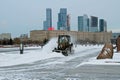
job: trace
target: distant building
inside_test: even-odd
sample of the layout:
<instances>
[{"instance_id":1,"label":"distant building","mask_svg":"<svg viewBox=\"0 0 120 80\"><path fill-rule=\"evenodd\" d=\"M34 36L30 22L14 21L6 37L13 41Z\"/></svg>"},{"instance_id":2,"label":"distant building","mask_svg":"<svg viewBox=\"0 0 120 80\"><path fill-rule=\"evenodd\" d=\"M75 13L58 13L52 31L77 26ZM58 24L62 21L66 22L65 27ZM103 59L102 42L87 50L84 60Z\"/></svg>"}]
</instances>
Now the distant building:
<instances>
[{"instance_id":1,"label":"distant building","mask_svg":"<svg viewBox=\"0 0 120 80\"><path fill-rule=\"evenodd\" d=\"M28 39L28 34L21 34L20 36L20 40L24 42L24 41L28 41L29 37Z\"/></svg>"},{"instance_id":2,"label":"distant building","mask_svg":"<svg viewBox=\"0 0 120 80\"><path fill-rule=\"evenodd\" d=\"M67 15L67 31L70 31L70 15Z\"/></svg>"},{"instance_id":3,"label":"distant building","mask_svg":"<svg viewBox=\"0 0 120 80\"><path fill-rule=\"evenodd\" d=\"M111 43L114 44L116 44L116 40L120 34L120 33L112 33Z\"/></svg>"},{"instance_id":4,"label":"distant building","mask_svg":"<svg viewBox=\"0 0 120 80\"><path fill-rule=\"evenodd\" d=\"M28 38L28 34L22 34L21 33L20 38Z\"/></svg>"},{"instance_id":5,"label":"distant building","mask_svg":"<svg viewBox=\"0 0 120 80\"><path fill-rule=\"evenodd\" d=\"M0 40L9 39L11 39L11 33L4 33L0 34Z\"/></svg>"},{"instance_id":6,"label":"distant building","mask_svg":"<svg viewBox=\"0 0 120 80\"><path fill-rule=\"evenodd\" d=\"M120 33L112 33L112 39L117 39L117 38L120 34Z\"/></svg>"},{"instance_id":7,"label":"distant building","mask_svg":"<svg viewBox=\"0 0 120 80\"><path fill-rule=\"evenodd\" d=\"M103 32L105 31L105 28L104 19L100 19L99 22L99 28L100 30L98 31Z\"/></svg>"},{"instance_id":8,"label":"distant building","mask_svg":"<svg viewBox=\"0 0 120 80\"><path fill-rule=\"evenodd\" d=\"M49 8L47 8L46 11L46 21L43 22L43 24L44 30L48 30L48 28L52 27L52 10Z\"/></svg>"},{"instance_id":9,"label":"distant building","mask_svg":"<svg viewBox=\"0 0 120 80\"><path fill-rule=\"evenodd\" d=\"M87 21L88 31L89 32L91 31L89 30L90 28L89 29L90 25L90 19L88 17Z\"/></svg>"},{"instance_id":10,"label":"distant building","mask_svg":"<svg viewBox=\"0 0 120 80\"><path fill-rule=\"evenodd\" d=\"M44 21L43 24L43 30L47 30L48 29L47 25L47 21Z\"/></svg>"},{"instance_id":11,"label":"distant building","mask_svg":"<svg viewBox=\"0 0 120 80\"><path fill-rule=\"evenodd\" d=\"M104 19L100 19L99 22L99 31L102 32L107 32L107 23Z\"/></svg>"},{"instance_id":12,"label":"distant building","mask_svg":"<svg viewBox=\"0 0 120 80\"><path fill-rule=\"evenodd\" d=\"M107 21L104 22L105 28L105 32L107 32Z\"/></svg>"},{"instance_id":13,"label":"distant building","mask_svg":"<svg viewBox=\"0 0 120 80\"><path fill-rule=\"evenodd\" d=\"M83 16L78 16L78 31L82 31L83 33Z\"/></svg>"},{"instance_id":14,"label":"distant building","mask_svg":"<svg viewBox=\"0 0 120 80\"><path fill-rule=\"evenodd\" d=\"M99 32L98 29L98 17L92 16L91 15L90 22L89 32Z\"/></svg>"},{"instance_id":15,"label":"distant building","mask_svg":"<svg viewBox=\"0 0 120 80\"><path fill-rule=\"evenodd\" d=\"M59 30L67 30L67 9L65 8L61 8L60 11L60 13L58 13L58 17L57 28Z\"/></svg>"},{"instance_id":16,"label":"distant building","mask_svg":"<svg viewBox=\"0 0 120 80\"><path fill-rule=\"evenodd\" d=\"M78 16L78 31L87 32L89 31L89 19L87 15L82 15L84 16Z\"/></svg>"},{"instance_id":17,"label":"distant building","mask_svg":"<svg viewBox=\"0 0 120 80\"><path fill-rule=\"evenodd\" d=\"M58 30L49 31L41 30L32 30L34 31L30 31L30 40L34 41L38 41L42 42L46 39L50 40L51 38L58 37L58 35L64 35L62 34L66 35L70 35L73 39L74 38L75 41L82 41L80 40L85 41L90 41L90 42L94 41L98 43L108 43L112 40L110 40L112 36L112 32L96 32L98 33L94 32L87 32L73 31Z\"/></svg>"}]
</instances>

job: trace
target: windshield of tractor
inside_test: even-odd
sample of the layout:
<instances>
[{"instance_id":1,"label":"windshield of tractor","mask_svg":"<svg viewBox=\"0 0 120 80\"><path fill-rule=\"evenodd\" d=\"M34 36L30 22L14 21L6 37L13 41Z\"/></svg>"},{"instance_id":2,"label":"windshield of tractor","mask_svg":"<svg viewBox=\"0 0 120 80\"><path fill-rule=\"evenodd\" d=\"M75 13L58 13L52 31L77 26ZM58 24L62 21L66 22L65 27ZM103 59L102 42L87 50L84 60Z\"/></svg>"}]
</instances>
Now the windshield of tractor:
<instances>
[{"instance_id":1,"label":"windshield of tractor","mask_svg":"<svg viewBox=\"0 0 120 80\"><path fill-rule=\"evenodd\" d=\"M61 43L65 42L69 42L69 37L67 36L63 36L59 37L59 42Z\"/></svg>"}]
</instances>

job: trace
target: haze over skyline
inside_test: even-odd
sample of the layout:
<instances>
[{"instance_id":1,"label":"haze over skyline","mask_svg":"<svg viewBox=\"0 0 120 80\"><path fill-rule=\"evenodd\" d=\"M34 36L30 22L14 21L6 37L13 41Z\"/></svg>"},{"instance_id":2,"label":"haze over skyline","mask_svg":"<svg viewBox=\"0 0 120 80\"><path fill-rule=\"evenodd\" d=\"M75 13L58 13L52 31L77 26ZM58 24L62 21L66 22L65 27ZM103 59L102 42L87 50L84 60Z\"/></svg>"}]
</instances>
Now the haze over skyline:
<instances>
[{"instance_id":1,"label":"haze over skyline","mask_svg":"<svg viewBox=\"0 0 120 80\"><path fill-rule=\"evenodd\" d=\"M119 8L120 0L50 0L52 1L46 0L1 0L0 3L0 34L3 33L11 33L12 37L19 37L21 33L22 34L28 33L32 30L42 30L43 28L43 22L46 18L46 8L51 8L52 10L53 28L54 26L56 30L57 28L58 14L60 10L60 8L67 8L67 13L70 14L71 20L71 30L73 30L77 31L78 26L77 21L77 17L82 15L86 14L90 17L91 16L96 16L100 19L104 19L107 21L108 31L119 32L120 32L120 28L119 30L120 24L120 14L119 16L120 10Z\"/></svg>"}]
</instances>

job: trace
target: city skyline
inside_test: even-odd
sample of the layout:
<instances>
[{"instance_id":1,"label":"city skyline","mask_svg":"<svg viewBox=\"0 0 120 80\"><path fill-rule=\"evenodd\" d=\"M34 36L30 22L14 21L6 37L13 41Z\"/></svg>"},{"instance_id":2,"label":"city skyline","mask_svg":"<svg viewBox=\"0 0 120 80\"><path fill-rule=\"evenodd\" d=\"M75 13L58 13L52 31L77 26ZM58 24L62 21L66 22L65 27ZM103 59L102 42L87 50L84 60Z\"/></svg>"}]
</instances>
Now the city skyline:
<instances>
[{"instance_id":1,"label":"city skyline","mask_svg":"<svg viewBox=\"0 0 120 80\"><path fill-rule=\"evenodd\" d=\"M3 0L1 1L0 2L0 34L3 33L11 33L11 34L13 37L20 36L20 34L25 34L30 32L28 31L35 30L42 30L43 28L43 22L45 19L45 14L46 8L51 8L53 13L53 28L54 26L56 30L57 28L57 21L58 13L60 8L67 8L69 15L70 13L71 21L70 19L71 26L71 30L73 30L77 31L77 17L81 15L86 14L89 16L93 15L102 18L100 19L104 19L107 21L108 31L119 32L120 32L119 29L120 24L119 23L120 15L119 17L120 10L118 9L119 7L120 1L110 0L98 0L100 1L92 0L89 1L85 0L80 0L82 1L76 0L62 0L64 1L58 0L52 0L50 5L48 2L48 0L41 1L37 0L34 1L30 0L22 0L18 1L14 0L7 1L9 0Z\"/></svg>"}]
</instances>

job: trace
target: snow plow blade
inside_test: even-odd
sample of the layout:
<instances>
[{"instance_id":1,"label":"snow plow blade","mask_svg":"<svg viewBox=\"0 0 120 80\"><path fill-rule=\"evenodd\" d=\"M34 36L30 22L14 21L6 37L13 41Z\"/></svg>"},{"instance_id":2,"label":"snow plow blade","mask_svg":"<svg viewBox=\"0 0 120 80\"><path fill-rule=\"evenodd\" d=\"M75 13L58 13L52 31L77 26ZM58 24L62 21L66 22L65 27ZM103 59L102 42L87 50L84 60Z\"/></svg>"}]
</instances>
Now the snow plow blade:
<instances>
[{"instance_id":1,"label":"snow plow blade","mask_svg":"<svg viewBox=\"0 0 120 80\"><path fill-rule=\"evenodd\" d=\"M101 52L98 56L97 59L112 59L113 57L113 45L111 44L105 44Z\"/></svg>"},{"instance_id":2,"label":"snow plow blade","mask_svg":"<svg viewBox=\"0 0 120 80\"><path fill-rule=\"evenodd\" d=\"M55 52L60 53L63 51L59 50L54 50L51 52Z\"/></svg>"},{"instance_id":3,"label":"snow plow blade","mask_svg":"<svg viewBox=\"0 0 120 80\"><path fill-rule=\"evenodd\" d=\"M64 56L68 56L68 55L67 51L63 50L53 50L52 52L62 53Z\"/></svg>"}]
</instances>

